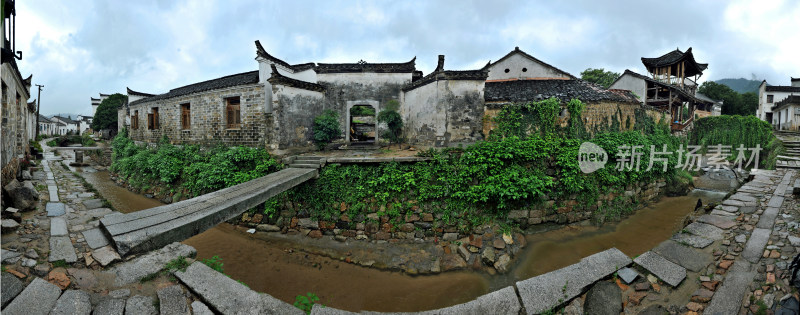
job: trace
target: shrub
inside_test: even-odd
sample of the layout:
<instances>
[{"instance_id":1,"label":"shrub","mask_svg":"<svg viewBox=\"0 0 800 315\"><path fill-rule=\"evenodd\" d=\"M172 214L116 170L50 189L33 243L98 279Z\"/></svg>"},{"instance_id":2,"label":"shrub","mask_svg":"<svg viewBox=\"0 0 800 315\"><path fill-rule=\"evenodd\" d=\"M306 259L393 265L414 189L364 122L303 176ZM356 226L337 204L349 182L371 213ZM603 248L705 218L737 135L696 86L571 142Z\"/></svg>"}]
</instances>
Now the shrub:
<instances>
[{"instance_id":1,"label":"shrub","mask_svg":"<svg viewBox=\"0 0 800 315\"><path fill-rule=\"evenodd\" d=\"M305 295L297 295L295 301L294 306L300 309L306 313L306 314L310 314L314 304L318 303L319 297L310 292Z\"/></svg>"},{"instance_id":2,"label":"shrub","mask_svg":"<svg viewBox=\"0 0 800 315\"><path fill-rule=\"evenodd\" d=\"M217 257L216 255L211 258L205 259L202 260L202 262L212 269L216 271L224 274L222 259L218 256Z\"/></svg>"},{"instance_id":3,"label":"shrub","mask_svg":"<svg viewBox=\"0 0 800 315\"><path fill-rule=\"evenodd\" d=\"M387 104L385 109L381 111L378 115L378 121L387 124L388 129L384 136L392 142L396 143L400 142L403 125L402 117L400 115L397 111L400 104L395 100L390 100Z\"/></svg>"},{"instance_id":4,"label":"shrub","mask_svg":"<svg viewBox=\"0 0 800 315\"><path fill-rule=\"evenodd\" d=\"M339 123L338 114L332 110L327 110L314 119L314 123L313 130L314 140L320 150L325 148L324 147L329 143L342 136L342 131Z\"/></svg>"}]
</instances>

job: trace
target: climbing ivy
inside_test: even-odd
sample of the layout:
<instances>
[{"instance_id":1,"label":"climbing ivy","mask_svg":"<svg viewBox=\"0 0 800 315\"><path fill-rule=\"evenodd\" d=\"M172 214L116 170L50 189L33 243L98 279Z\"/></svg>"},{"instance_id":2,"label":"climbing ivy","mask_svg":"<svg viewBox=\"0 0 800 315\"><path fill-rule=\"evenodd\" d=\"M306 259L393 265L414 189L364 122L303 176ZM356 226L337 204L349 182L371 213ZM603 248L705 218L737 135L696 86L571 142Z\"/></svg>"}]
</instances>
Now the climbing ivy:
<instances>
[{"instance_id":1,"label":"climbing ivy","mask_svg":"<svg viewBox=\"0 0 800 315\"><path fill-rule=\"evenodd\" d=\"M695 121L694 128L690 135L690 143L694 145L700 145L707 150L709 145L732 145L732 160L738 153L737 149L741 144L746 148L755 148L758 144L762 149L760 156L760 167L767 168L773 168L778 154L782 154L785 150L781 142L774 135L770 124L753 116L724 115L701 118Z\"/></svg>"}]
</instances>

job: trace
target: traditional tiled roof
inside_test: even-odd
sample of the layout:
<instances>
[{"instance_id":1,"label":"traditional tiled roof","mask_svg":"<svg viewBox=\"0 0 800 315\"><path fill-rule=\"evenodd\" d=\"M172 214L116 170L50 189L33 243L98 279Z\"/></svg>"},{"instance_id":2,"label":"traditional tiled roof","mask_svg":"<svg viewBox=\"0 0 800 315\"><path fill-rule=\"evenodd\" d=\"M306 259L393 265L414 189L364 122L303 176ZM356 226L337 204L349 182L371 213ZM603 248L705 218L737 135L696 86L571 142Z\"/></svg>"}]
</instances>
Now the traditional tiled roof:
<instances>
[{"instance_id":1,"label":"traditional tiled roof","mask_svg":"<svg viewBox=\"0 0 800 315\"><path fill-rule=\"evenodd\" d=\"M685 98L701 103L710 103L709 101L699 98L693 95L681 88L677 86L661 82L644 75L642 75L633 71L626 69L621 76L617 78L612 85L621 79L624 75L630 75L634 77L639 78L657 85L661 86L661 87L670 89L679 94Z\"/></svg>"},{"instance_id":2,"label":"traditional tiled roof","mask_svg":"<svg viewBox=\"0 0 800 315\"><path fill-rule=\"evenodd\" d=\"M544 100L554 97L564 102L568 102L573 99L578 99L584 102L594 102L605 101L638 103L636 97L628 91L622 90L607 90L598 85L579 79L572 79L570 80L522 80L491 82L486 82L485 87L484 98L486 102L505 103L518 103Z\"/></svg>"},{"instance_id":3,"label":"traditional tiled roof","mask_svg":"<svg viewBox=\"0 0 800 315\"><path fill-rule=\"evenodd\" d=\"M133 95L137 96L150 97L156 95L147 93L139 92L129 89L131 88L126 87L128 96L129 95Z\"/></svg>"},{"instance_id":4,"label":"traditional tiled roof","mask_svg":"<svg viewBox=\"0 0 800 315\"><path fill-rule=\"evenodd\" d=\"M766 86L765 89L766 92L795 92L800 93L800 87L788 86Z\"/></svg>"},{"instance_id":5,"label":"traditional tiled roof","mask_svg":"<svg viewBox=\"0 0 800 315\"><path fill-rule=\"evenodd\" d=\"M252 84L258 83L258 70L226 76L173 89L166 93L145 98L131 102L129 105L134 105L146 102L176 97L195 93L241 85Z\"/></svg>"},{"instance_id":6,"label":"traditional tiled roof","mask_svg":"<svg viewBox=\"0 0 800 315\"><path fill-rule=\"evenodd\" d=\"M269 83L274 84L288 86L308 90L321 92L325 90L325 87L319 84L308 82L287 77L280 74L274 64L271 64L272 73L271 77L267 80Z\"/></svg>"},{"instance_id":7,"label":"traditional tiled roof","mask_svg":"<svg viewBox=\"0 0 800 315\"><path fill-rule=\"evenodd\" d=\"M96 98L90 97L91 101L98 101L98 102L102 100L98 98Z\"/></svg>"},{"instance_id":8,"label":"traditional tiled roof","mask_svg":"<svg viewBox=\"0 0 800 315\"><path fill-rule=\"evenodd\" d=\"M66 124L78 124L78 122L66 117L56 115L50 118L55 119L56 119Z\"/></svg>"},{"instance_id":9,"label":"traditional tiled roof","mask_svg":"<svg viewBox=\"0 0 800 315\"><path fill-rule=\"evenodd\" d=\"M98 94L102 97L108 97L111 95L109 94L100 93Z\"/></svg>"},{"instance_id":10,"label":"traditional tiled roof","mask_svg":"<svg viewBox=\"0 0 800 315\"><path fill-rule=\"evenodd\" d=\"M50 119L43 115L39 114L39 123L52 123L52 121Z\"/></svg>"},{"instance_id":11,"label":"traditional tiled roof","mask_svg":"<svg viewBox=\"0 0 800 315\"><path fill-rule=\"evenodd\" d=\"M415 64L416 57L407 62L401 63L369 63L362 60L356 63L318 63L314 70L318 73L352 73L365 72L388 73L412 73L416 71Z\"/></svg>"},{"instance_id":12,"label":"traditional tiled roof","mask_svg":"<svg viewBox=\"0 0 800 315\"><path fill-rule=\"evenodd\" d=\"M30 87L32 83L32 73L28 78L24 79L23 82L26 86Z\"/></svg>"},{"instance_id":13,"label":"traditional tiled roof","mask_svg":"<svg viewBox=\"0 0 800 315\"><path fill-rule=\"evenodd\" d=\"M257 55L273 62L291 70L295 72L299 72L314 68L316 64L312 63L305 63L301 64L291 65L284 61L267 53L261 44L259 40L256 40L255 42L257 50Z\"/></svg>"},{"instance_id":14,"label":"traditional tiled roof","mask_svg":"<svg viewBox=\"0 0 800 315\"><path fill-rule=\"evenodd\" d=\"M569 73L547 63L542 61L523 51L517 46L514 50L510 52L506 55L493 63L490 63L490 65L496 64L510 57L515 54L520 54L525 57L539 63L556 70L573 79L577 79L578 78Z\"/></svg>"},{"instance_id":15,"label":"traditional tiled roof","mask_svg":"<svg viewBox=\"0 0 800 315\"><path fill-rule=\"evenodd\" d=\"M684 52L682 52L678 49L665 54L659 57L651 58L641 57L642 62L646 67L648 71L653 72L654 69L674 65L682 61L689 61L686 65L685 76L687 77L702 73L708 67L708 63L697 63L694 58L691 47ZM677 71L676 67L673 71Z\"/></svg>"},{"instance_id":16,"label":"traditional tiled roof","mask_svg":"<svg viewBox=\"0 0 800 315\"><path fill-rule=\"evenodd\" d=\"M478 70L444 70L444 55L439 55L439 57L436 69L431 73L406 85L402 90L406 92L439 80L478 80L485 81L488 76L490 63Z\"/></svg>"},{"instance_id":17,"label":"traditional tiled roof","mask_svg":"<svg viewBox=\"0 0 800 315\"><path fill-rule=\"evenodd\" d=\"M800 78L789 77L791 78L791 82L795 82L800 81Z\"/></svg>"},{"instance_id":18,"label":"traditional tiled roof","mask_svg":"<svg viewBox=\"0 0 800 315\"><path fill-rule=\"evenodd\" d=\"M704 94L700 93L696 93L695 96L700 99L710 102L714 103L718 103L723 102L720 100L716 100L711 98Z\"/></svg>"},{"instance_id":19,"label":"traditional tiled roof","mask_svg":"<svg viewBox=\"0 0 800 315\"><path fill-rule=\"evenodd\" d=\"M773 111L778 108L784 105L791 104L800 104L800 95L791 95L776 103L772 108Z\"/></svg>"}]
</instances>

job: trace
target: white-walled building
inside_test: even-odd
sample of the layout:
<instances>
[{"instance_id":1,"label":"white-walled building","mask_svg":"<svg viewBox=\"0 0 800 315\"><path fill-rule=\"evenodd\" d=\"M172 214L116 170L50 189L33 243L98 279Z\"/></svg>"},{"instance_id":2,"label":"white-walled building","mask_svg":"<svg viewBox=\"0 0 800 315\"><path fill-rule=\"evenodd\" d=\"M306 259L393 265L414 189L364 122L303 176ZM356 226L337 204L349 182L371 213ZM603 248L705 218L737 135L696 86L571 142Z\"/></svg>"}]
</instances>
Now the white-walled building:
<instances>
[{"instance_id":1,"label":"white-walled building","mask_svg":"<svg viewBox=\"0 0 800 315\"><path fill-rule=\"evenodd\" d=\"M800 95L800 78L791 78L791 85L787 86L772 86L767 84L766 80L762 81L758 91L759 101L757 112L757 117L761 119L776 125L780 122L775 119L776 114L773 114L773 107L779 102L792 95Z\"/></svg>"},{"instance_id":2,"label":"white-walled building","mask_svg":"<svg viewBox=\"0 0 800 315\"><path fill-rule=\"evenodd\" d=\"M57 116L52 116L49 120L56 122L58 125L58 135L65 135L71 132L73 134L78 134L79 123L67 117Z\"/></svg>"}]
</instances>

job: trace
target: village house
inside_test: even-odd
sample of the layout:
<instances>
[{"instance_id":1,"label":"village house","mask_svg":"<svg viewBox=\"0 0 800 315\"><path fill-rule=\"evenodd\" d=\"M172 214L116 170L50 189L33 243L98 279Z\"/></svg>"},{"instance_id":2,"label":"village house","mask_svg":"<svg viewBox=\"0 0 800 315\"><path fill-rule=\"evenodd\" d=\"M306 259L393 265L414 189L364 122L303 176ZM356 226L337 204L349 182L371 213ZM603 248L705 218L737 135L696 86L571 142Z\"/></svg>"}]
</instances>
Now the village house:
<instances>
[{"instance_id":1,"label":"village house","mask_svg":"<svg viewBox=\"0 0 800 315\"><path fill-rule=\"evenodd\" d=\"M789 130L796 131L800 130L800 94L795 95L790 95L782 100L777 102L771 109L774 114L773 117L773 126L778 130Z\"/></svg>"},{"instance_id":2,"label":"village house","mask_svg":"<svg viewBox=\"0 0 800 315\"><path fill-rule=\"evenodd\" d=\"M502 107L554 97L565 103L576 97L587 104L583 115L587 127L595 129L614 120L622 123L623 128L632 128L638 110L659 120L668 107L644 106L631 90L613 89L609 90L585 81L546 63L516 48L497 61L475 70L445 70L445 56L439 55L436 69L426 75L415 68L416 57L406 62L388 63L312 63L290 64L269 54L260 43L255 41L258 69L176 88L161 94L142 93L128 89L129 102L118 111L119 129L127 128L133 140L155 143L165 136L174 143L243 145L266 147L271 153L280 155L313 150L312 132L313 120L325 110L338 112L346 146L361 143L380 143L386 126L375 123L378 114L390 101L397 101L404 124L403 134L408 143L422 147L441 147L473 143L486 138L492 129L491 119Z\"/></svg>"},{"instance_id":3,"label":"village house","mask_svg":"<svg viewBox=\"0 0 800 315\"><path fill-rule=\"evenodd\" d=\"M621 89L631 91L644 105L653 107L669 114L671 129L675 132L685 132L693 126L693 119L713 115L715 101L708 98L704 99L696 96L697 81L709 64L695 62L691 47L684 52L677 49L659 57L640 59L651 75L647 76L626 69L622 75L610 85L610 89Z\"/></svg>"},{"instance_id":4,"label":"village house","mask_svg":"<svg viewBox=\"0 0 800 315\"><path fill-rule=\"evenodd\" d=\"M39 115L39 120L38 118L39 126L39 135L52 136L57 135L58 127L58 123L52 121L47 117L43 115Z\"/></svg>"},{"instance_id":5,"label":"village house","mask_svg":"<svg viewBox=\"0 0 800 315\"><path fill-rule=\"evenodd\" d=\"M70 117L65 117L56 115L51 117L50 116L50 120L58 123L58 135L74 134L78 134L79 126L80 126L80 122L74 120Z\"/></svg>"},{"instance_id":6,"label":"village house","mask_svg":"<svg viewBox=\"0 0 800 315\"><path fill-rule=\"evenodd\" d=\"M9 30L14 28L16 18L15 3L11 1L5 1L2 23L3 37L1 52L2 58L2 136L0 151L0 165L2 165L2 182L5 183L16 177L20 171L19 164L30 152L28 141L34 137L36 129L36 112L35 103L29 103L32 75L27 78L23 78L16 62L22 59L22 52L15 50L16 38ZM13 37L7 37L9 33Z\"/></svg>"},{"instance_id":7,"label":"village house","mask_svg":"<svg viewBox=\"0 0 800 315\"><path fill-rule=\"evenodd\" d=\"M768 122L780 129L779 125L787 126L786 122L793 119L794 113L789 111L789 107L782 107L782 112L772 110L776 108L776 104L793 95L800 95L800 78L791 78L791 85L787 86L778 86L768 85L765 79L759 86L758 95L758 105L757 114L758 118Z\"/></svg>"}]
</instances>

